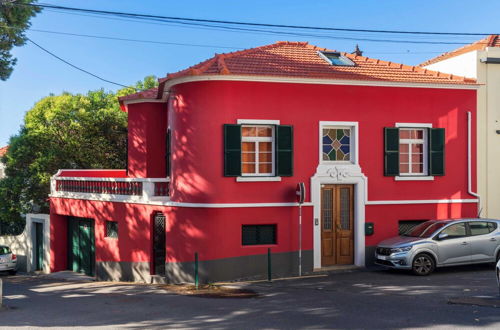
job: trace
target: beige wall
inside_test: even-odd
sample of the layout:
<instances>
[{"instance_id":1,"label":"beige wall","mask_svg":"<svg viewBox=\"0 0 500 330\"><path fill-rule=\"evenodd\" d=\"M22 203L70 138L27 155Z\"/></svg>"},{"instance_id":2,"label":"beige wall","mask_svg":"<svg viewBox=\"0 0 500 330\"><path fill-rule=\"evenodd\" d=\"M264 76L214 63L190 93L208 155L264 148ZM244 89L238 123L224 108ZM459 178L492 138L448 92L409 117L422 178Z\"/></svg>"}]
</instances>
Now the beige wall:
<instances>
[{"instance_id":1,"label":"beige wall","mask_svg":"<svg viewBox=\"0 0 500 330\"><path fill-rule=\"evenodd\" d=\"M20 235L14 236L8 235L0 236L0 245L5 245L10 247L13 253L17 254L18 260L18 270L22 272L32 272L34 263L33 245L34 237L33 227L34 223L43 223L43 244L44 248L43 265L43 273L50 273L50 216L47 214L26 214L26 225L24 231Z\"/></svg>"},{"instance_id":2,"label":"beige wall","mask_svg":"<svg viewBox=\"0 0 500 330\"><path fill-rule=\"evenodd\" d=\"M477 179L478 185L477 190L481 197L482 217L500 218L500 135L495 132L500 129L500 64L484 64L480 60L489 57L500 58L500 48L488 48L484 51L474 51L452 58L430 65L426 68L453 74L476 78L481 85L478 91L477 109L478 113L477 141L478 153L477 161L478 175Z\"/></svg>"}]
</instances>

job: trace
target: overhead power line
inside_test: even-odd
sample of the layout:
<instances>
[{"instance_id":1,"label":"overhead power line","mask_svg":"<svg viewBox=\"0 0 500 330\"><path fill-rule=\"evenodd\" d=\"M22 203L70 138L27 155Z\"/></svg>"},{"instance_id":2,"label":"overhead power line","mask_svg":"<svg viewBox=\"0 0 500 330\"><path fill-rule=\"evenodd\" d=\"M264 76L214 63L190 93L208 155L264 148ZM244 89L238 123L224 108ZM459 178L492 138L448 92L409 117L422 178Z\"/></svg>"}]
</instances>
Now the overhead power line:
<instances>
[{"instance_id":1,"label":"overhead power line","mask_svg":"<svg viewBox=\"0 0 500 330\"><path fill-rule=\"evenodd\" d=\"M481 33L459 32L441 32L419 31L384 30L328 27L297 25L263 23L236 21L192 18L145 14L126 12L99 10L62 6L47 4L23 4L19 3L18 5L28 5L43 8L60 9L58 10L73 11L117 16L147 19L152 19L176 21L210 23L232 25L254 26L261 27L281 28L294 29L310 30L333 31L356 32L373 33L396 34L417 35L429 35L452 36L485 36L497 33Z\"/></svg>"},{"instance_id":2,"label":"overhead power line","mask_svg":"<svg viewBox=\"0 0 500 330\"><path fill-rule=\"evenodd\" d=\"M116 37L96 35L82 34L54 31L34 29L30 29L30 31L45 33L62 35L84 37L91 38L112 40L123 41L144 43L159 44L169 45L184 46L198 47L211 48L238 49L243 49L240 47L222 46L218 45L198 44L182 43L159 41L139 39L133 39Z\"/></svg>"},{"instance_id":3,"label":"overhead power line","mask_svg":"<svg viewBox=\"0 0 500 330\"><path fill-rule=\"evenodd\" d=\"M115 85L126 88L133 88L137 90L137 88L125 85L108 80L88 71L77 66L65 60L48 50L32 40L28 38L27 39L27 40L45 52L66 64L78 70L96 78L102 81Z\"/></svg>"}]
</instances>

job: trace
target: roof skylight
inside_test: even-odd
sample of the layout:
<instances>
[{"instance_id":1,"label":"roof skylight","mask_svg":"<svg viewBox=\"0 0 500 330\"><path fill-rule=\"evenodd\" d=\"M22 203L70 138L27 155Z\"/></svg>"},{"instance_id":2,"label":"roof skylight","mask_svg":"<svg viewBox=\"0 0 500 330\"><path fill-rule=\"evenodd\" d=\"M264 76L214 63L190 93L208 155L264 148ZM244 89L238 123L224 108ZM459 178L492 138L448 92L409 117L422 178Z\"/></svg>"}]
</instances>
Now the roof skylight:
<instances>
[{"instance_id":1,"label":"roof skylight","mask_svg":"<svg viewBox=\"0 0 500 330\"><path fill-rule=\"evenodd\" d=\"M325 60L331 64L335 66L355 66L355 64L353 61L337 52L318 52L319 55Z\"/></svg>"}]
</instances>

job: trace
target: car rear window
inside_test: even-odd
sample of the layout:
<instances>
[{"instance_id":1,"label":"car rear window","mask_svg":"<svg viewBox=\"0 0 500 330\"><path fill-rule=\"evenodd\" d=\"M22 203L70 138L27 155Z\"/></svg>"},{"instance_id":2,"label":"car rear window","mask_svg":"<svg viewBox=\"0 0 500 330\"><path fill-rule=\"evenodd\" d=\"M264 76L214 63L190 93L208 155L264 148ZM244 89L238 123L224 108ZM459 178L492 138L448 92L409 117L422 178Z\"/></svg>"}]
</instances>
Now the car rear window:
<instances>
[{"instance_id":1,"label":"car rear window","mask_svg":"<svg viewBox=\"0 0 500 330\"><path fill-rule=\"evenodd\" d=\"M470 222L469 225L472 237L473 236L488 234L490 233L490 228L487 222Z\"/></svg>"},{"instance_id":2,"label":"car rear window","mask_svg":"<svg viewBox=\"0 0 500 330\"><path fill-rule=\"evenodd\" d=\"M4 254L8 254L12 252L11 251L9 247L6 247L0 246L0 255Z\"/></svg>"}]
</instances>

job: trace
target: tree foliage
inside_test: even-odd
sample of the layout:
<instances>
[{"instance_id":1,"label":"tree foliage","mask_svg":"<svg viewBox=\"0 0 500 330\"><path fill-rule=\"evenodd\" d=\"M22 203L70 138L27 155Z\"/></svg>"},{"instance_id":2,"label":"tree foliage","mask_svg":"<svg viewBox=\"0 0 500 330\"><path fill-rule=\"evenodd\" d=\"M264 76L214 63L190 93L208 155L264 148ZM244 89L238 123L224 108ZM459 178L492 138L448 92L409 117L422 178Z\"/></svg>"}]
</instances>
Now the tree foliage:
<instances>
[{"instance_id":1,"label":"tree foliage","mask_svg":"<svg viewBox=\"0 0 500 330\"><path fill-rule=\"evenodd\" d=\"M123 95L136 91L131 88L112 93L103 90L91 91L84 95L65 93L57 96L51 95L37 102L33 108L26 113L23 124L18 134L10 138L8 151L2 160L6 165L6 178L0 181L0 224L10 232L19 225L23 226L20 215L34 211L47 212L49 207L47 200L50 189L50 178L60 169L85 169L106 168L111 169L126 168L127 114L120 110L117 95ZM138 88L149 87L156 85L155 77L148 77L143 81L137 83Z\"/></svg>"},{"instance_id":2,"label":"tree foliage","mask_svg":"<svg viewBox=\"0 0 500 330\"><path fill-rule=\"evenodd\" d=\"M30 19L40 12L40 7L29 6L37 1L35 0L19 0L15 1L11 0L0 0L0 80L6 81L11 74L16 63L16 58L13 58L11 51L14 46L21 46L25 44L27 40L25 32L30 26Z\"/></svg>"}]
</instances>

